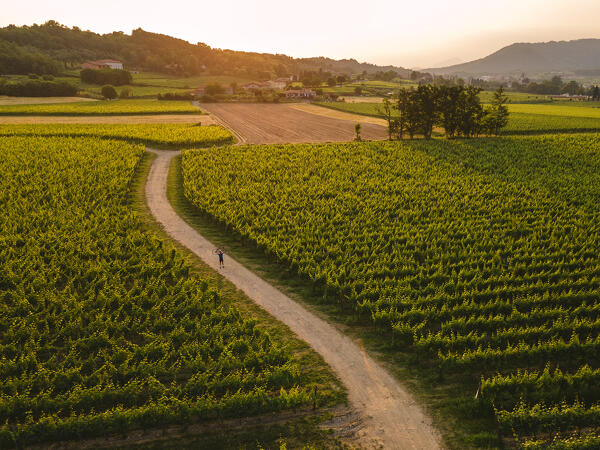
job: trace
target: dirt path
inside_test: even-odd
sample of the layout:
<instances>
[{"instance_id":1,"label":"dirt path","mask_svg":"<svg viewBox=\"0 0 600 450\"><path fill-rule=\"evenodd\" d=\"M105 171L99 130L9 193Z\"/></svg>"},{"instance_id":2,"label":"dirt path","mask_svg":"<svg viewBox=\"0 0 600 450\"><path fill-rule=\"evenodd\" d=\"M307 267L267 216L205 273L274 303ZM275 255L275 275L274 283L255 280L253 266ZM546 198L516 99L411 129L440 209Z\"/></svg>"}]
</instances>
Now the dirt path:
<instances>
[{"instance_id":1,"label":"dirt path","mask_svg":"<svg viewBox=\"0 0 600 450\"><path fill-rule=\"evenodd\" d=\"M177 215L167 199L167 178L171 160L178 152L151 150L158 155L150 170L146 186L147 203L152 214L170 236L192 251L213 269L218 271L268 312L285 324L303 340L314 348L334 370L347 388L351 405L361 415L362 427L357 432L357 444L365 448L406 449L432 450L440 448L440 440L430 420L408 392L357 345L333 326L316 316L227 255L225 269L219 270L216 257L213 253L215 246L205 239Z\"/></svg>"},{"instance_id":2,"label":"dirt path","mask_svg":"<svg viewBox=\"0 0 600 450\"><path fill-rule=\"evenodd\" d=\"M340 142L351 141L355 138L354 126L359 121L362 126L362 138L366 140L374 140L387 139L387 129L379 123L372 123L374 120L364 120L358 115L348 115L341 119L325 112L321 114L317 114L303 110L295 104L233 103L211 103L198 105L204 110L208 112L219 122L234 132L240 142L252 144L302 143L323 142Z\"/></svg>"}]
</instances>

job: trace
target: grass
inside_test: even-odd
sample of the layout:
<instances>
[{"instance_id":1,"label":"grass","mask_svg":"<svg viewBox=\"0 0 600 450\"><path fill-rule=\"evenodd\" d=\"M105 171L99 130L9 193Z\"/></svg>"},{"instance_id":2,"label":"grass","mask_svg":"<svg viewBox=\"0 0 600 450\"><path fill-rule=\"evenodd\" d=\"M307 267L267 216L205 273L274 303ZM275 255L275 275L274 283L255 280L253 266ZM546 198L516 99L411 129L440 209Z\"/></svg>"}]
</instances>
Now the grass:
<instances>
[{"instance_id":1,"label":"grass","mask_svg":"<svg viewBox=\"0 0 600 450\"><path fill-rule=\"evenodd\" d=\"M223 450L228 449L279 449L283 446L289 449L344 449L349 448L340 442L332 433L319 427L322 422L330 416L327 415L312 417L301 417L282 422L276 422L263 424L241 425L230 423L218 425L209 430L196 432L190 427L183 432L179 429L167 430L151 442L137 443L133 442L120 444L110 443L110 448L125 450L143 449L150 450L156 450L171 449L175 447L186 448Z\"/></svg>"},{"instance_id":2,"label":"grass","mask_svg":"<svg viewBox=\"0 0 600 450\"><path fill-rule=\"evenodd\" d=\"M503 134L535 134L577 132L597 132L600 128L600 108L591 106L582 106L558 105L554 104L509 104L510 117L508 125ZM376 103L323 102L314 104L324 107L345 112L361 115L380 118L384 116L379 112L380 105Z\"/></svg>"},{"instance_id":3,"label":"grass","mask_svg":"<svg viewBox=\"0 0 600 450\"><path fill-rule=\"evenodd\" d=\"M219 83L224 86L228 86L232 83L236 83L239 85L252 81L250 78L226 75L202 75L190 77L179 77L162 74L152 73L139 73L137 74L132 74L133 80L133 84L140 86L142 85L147 86L164 87L172 89L176 88L185 89L190 89L212 83Z\"/></svg>"},{"instance_id":4,"label":"grass","mask_svg":"<svg viewBox=\"0 0 600 450\"><path fill-rule=\"evenodd\" d=\"M10 105L0 106L0 115L31 115L54 116L117 115L136 115L159 114L203 114L200 110L194 106L189 102L179 101L137 100L110 100L112 101L85 102L27 105Z\"/></svg>"},{"instance_id":5,"label":"grass","mask_svg":"<svg viewBox=\"0 0 600 450\"><path fill-rule=\"evenodd\" d=\"M166 87L135 85L116 86L115 88L119 94L125 88L129 89L131 96L135 98L138 97L155 98L159 93L162 94L169 92L180 93L182 94L190 92L189 88ZM101 97L101 86L87 85L86 87L82 86L80 93L94 97Z\"/></svg>"},{"instance_id":6,"label":"grass","mask_svg":"<svg viewBox=\"0 0 600 450\"><path fill-rule=\"evenodd\" d=\"M477 400L464 400L465 386L473 384L473 380L455 376L442 378L438 367L433 365L415 365L411 354L401 352L390 346L389 337L378 332L373 325L365 320L359 321L350 313L340 310L337 306L323 302L322 296L315 293L312 284L300 276L286 265L267 255L254 244L202 212L188 201L183 194L181 167L181 156L177 155L170 168L168 187L169 200L178 214L210 241L227 248L227 253L265 280L322 318L333 323L347 335L359 342L393 375L403 383L428 410L436 426L443 435L445 446L454 449L461 449L485 447L498 448L500 444L492 411L483 408Z\"/></svg>"}]
</instances>

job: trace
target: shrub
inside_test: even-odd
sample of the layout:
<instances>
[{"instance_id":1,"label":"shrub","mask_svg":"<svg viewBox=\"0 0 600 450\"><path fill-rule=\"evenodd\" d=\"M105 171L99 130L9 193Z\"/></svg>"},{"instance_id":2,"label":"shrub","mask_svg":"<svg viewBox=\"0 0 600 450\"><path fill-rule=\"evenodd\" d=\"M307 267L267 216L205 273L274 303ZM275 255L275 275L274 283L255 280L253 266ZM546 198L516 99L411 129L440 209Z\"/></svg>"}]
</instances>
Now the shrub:
<instances>
[{"instance_id":1,"label":"shrub","mask_svg":"<svg viewBox=\"0 0 600 450\"><path fill-rule=\"evenodd\" d=\"M106 85L102 87L101 91L101 95L107 99L113 99L117 98L117 92L113 85Z\"/></svg>"},{"instance_id":2,"label":"shrub","mask_svg":"<svg viewBox=\"0 0 600 450\"><path fill-rule=\"evenodd\" d=\"M40 97L65 96L73 96L77 94L77 88L73 85L64 81L45 81L37 79L26 79L28 80L16 81L9 81L4 83L0 83L0 95L17 96Z\"/></svg>"},{"instance_id":3,"label":"shrub","mask_svg":"<svg viewBox=\"0 0 600 450\"><path fill-rule=\"evenodd\" d=\"M98 85L109 84L116 86L126 85L132 83L132 77L129 71L118 69L101 69L97 70L93 69L84 69L80 71L81 82Z\"/></svg>"},{"instance_id":4,"label":"shrub","mask_svg":"<svg viewBox=\"0 0 600 450\"><path fill-rule=\"evenodd\" d=\"M181 100L190 101L194 99L193 95L190 93L185 92L187 93L168 92L170 93L160 94L160 92L157 96L157 100Z\"/></svg>"}]
</instances>

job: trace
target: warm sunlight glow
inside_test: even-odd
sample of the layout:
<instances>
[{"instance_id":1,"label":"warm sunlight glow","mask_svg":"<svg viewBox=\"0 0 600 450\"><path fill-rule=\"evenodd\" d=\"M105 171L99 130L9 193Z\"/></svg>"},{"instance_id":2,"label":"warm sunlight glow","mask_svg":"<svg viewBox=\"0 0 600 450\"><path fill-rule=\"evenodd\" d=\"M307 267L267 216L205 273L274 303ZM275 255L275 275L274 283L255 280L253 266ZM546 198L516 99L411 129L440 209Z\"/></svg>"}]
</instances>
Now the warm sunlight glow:
<instances>
[{"instance_id":1,"label":"warm sunlight glow","mask_svg":"<svg viewBox=\"0 0 600 450\"><path fill-rule=\"evenodd\" d=\"M83 5L81 1L69 0L46 1L34 0L27 2L13 2L3 5L0 26L42 23L51 18L61 23L103 33L119 30L129 33L137 27L182 38L194 43L200 41L214 47L261 52L284 53L292 56L305 57L322 55L334 58L353 58L379 64L392 64L407 67L428 67L455 63L481 57L514 42L576 39L600 37L597 19L600 15L600 3L596 0L506 0L499 2L487 2L479 0L431 0L427 2L372 0L368 2L354 0L337 1L306 0L297 4L271 0L240 1L224 0L219 2L179 0L163 3L134 0L129 1L109 0L93 6Z\"/></svg>"}]
</instances>

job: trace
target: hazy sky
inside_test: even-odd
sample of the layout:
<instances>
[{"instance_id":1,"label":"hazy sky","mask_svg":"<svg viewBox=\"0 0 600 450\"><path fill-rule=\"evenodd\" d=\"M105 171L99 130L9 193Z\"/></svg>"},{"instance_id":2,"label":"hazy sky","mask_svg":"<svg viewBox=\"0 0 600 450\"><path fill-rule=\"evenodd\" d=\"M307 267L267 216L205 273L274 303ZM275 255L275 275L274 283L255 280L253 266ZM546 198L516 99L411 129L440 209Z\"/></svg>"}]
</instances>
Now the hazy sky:
<instances>
[{"instance_id":1,"label":"hazy sky","mask_svg":"<svg viewBox=\"0 0 600 450\"><path fill-rule=\"evenodd\" d=\"M1 7L0 26L40 23L52 19L64 24L103 33L119 30L128 33L137 27L182 38L193 43L204 42L213 47L286 54L297 57L324 56L335 58L354 58L361 61L410 67L428 67L480 58L513 42L532 42L600 37L600 0L413 0L409 2L401 0L305 0L294 2L278 0L219 1L175 0L158 2L134 0L106 0L102 2L83 0L30 0L26 1L8 1Z\"/></svg>"}]
</instances>

